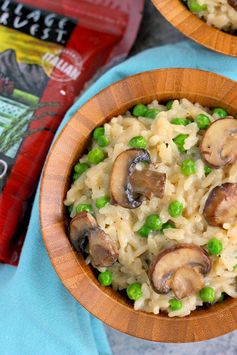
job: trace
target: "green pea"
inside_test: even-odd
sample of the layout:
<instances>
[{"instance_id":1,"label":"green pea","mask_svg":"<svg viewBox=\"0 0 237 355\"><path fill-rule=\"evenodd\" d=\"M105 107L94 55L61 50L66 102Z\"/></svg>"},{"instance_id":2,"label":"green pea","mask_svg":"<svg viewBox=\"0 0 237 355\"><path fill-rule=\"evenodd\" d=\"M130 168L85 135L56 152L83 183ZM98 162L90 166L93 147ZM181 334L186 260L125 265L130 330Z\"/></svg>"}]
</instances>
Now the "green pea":
<instances>
[{"instance_id":1,"label":"green pea","mask_svg":"<svg viewBox=\"0 0 237 355\"><path fill-rule=\"evenodd\" d=\"M176 145L179 151L183 153L184 152L186 151L184 147L185 141L188 136L187 134L180 134L176 136L173 140L173 141Z\"/></svg>"},{"instance_id":2,"label":"green pea","mask_svg":"<svg viewBox=\"0 0 237 355\"><path fill-rule=\"evenodd\" d=\"M168 221L162 225L162 233L165 229L174 228L175 228L175 223L172 221Z\"/></svg>"},{"instance_id":3,"label":"green pea","mask_svg":"<svg viewBox=\"0 0 237 355\"><path fill-rule=\"evenodd\" d=\"M172 108L174 100L168 100L166 104L167 110L173 109Z\"/></svg>"},{"instance_id":4,"label":"green pea","mask_svg":"<svg viewBox=\"0 0 237 355\"><path fill-rule=\"evenodd\" d=\"M172 119L171 119L170 123L176 125L181 125L185 126L189 124L190 122L191 121L185 118L174 118Z\"/></svg>"},{"instance_id":5,"label":"green pea","mask_svg":"<svg viewBox=\"0 0 237 355\"><path fill-rule=\"evenodd\" d=\"M72 177L73 182L74 182L78 179L81 174L77 173L74 173Z\"/></svg>"},{"instance_id":6,"label":"green pea","mask_svg":"<svg viewBox=\"0 0 237 355\"><path fill-rule=\"evenodd\" d=\"M207 247L210 254L213 255L217 256L220 255L223 249L223 245L222 241L216 238L212 238L212 239L208 241Z\"/></svg>"},{"instance_id":7,"label":"green pea","mask_svg":"<svg viewBox=\"0 0 237 355\"><path fill-rule=\"evenodd\" d=\"M183 212L183 210L184 208L182 203L177 200L173 201L169 204L168 209L168 213L169 211L170 216L175 218L181 216Z\"/></svg>"},{"instance_id":8,"label":"green pea","mask_svg":"<svg viewBox=\"0 0 237 355\"><path fill-rule=\"evenodd\" d=\"M78 163L74 166L74 170L78 175L79 173L79 176L86 171L89 167L90 166L86 163Z\"/></svg>"},{"instance_id":9,"label":"green pea","mask_svg":"<svg viewBox=\"0 0 237 355\"><path fill-rule=\"evenodd\" d=\"M162 224L161 220L159 216L155 214L152 214L150 215L146 218L145 225L146 226L152 230L153 231L161 230L162 226Z\"/></svg>"},{"instance_id":10,"label":"green pea","mask_svg":"<svg viewBox=\"0 0 237 355\"><path fill-rule=\"evenodd\" d=\"M204 168L205 175L211 174L210 173L214 170L208 166L205 165Z\"/></svg>"},{"instance_id":11,"label":"green pea","mask_svg":"<svg viewBox=\"0 0 237 355\"><path fill-rule=\"evenodd\" d=\"M182 305L182 301L175 299L170 299L169 302L170 307L171 311L177 311L181 309L182 309L183 303Z\"/></svg>"},{"instance_id":12,"label":"green pea","mask_svg":"<svg viewBox=\"0 0 237 355\"><path fill-rule=\"evenodd\" d=\"M110 199L108 196L103 196L98 198L97 198L95 203L97 208L99 209L102 208L109 203Z\"/></svg>"},{"instance_id":13,"label":"green pea","mask_svg":"<svg viewBox=\"0 0 237 355\"><path fill-rule=\"evenodd\" d=\"M236 263L233 267L233 271L236 271L237 269L237 265Z\"/></svg>"},{"instance_id":14,"label":"green pea","mask_svg":"<svg viewBox=\"0 0 237 355\"><path fill-rule=\"evenodd\" d=\"M141 103L138 104L133 107L133 108L132 112L133 116L138 117L144 117L144 116L148 109L147 110L147 106Z\"/></svg>"},{"instance_id":15,"label":"green pea","mask_svg":"<svg viewBox=\"0 0 237 355\"><path fill-rule=\"evenodd\" d=\"M101 272L98 276L98 281L99 281L101 285L106 286L110 286L112 283L112 272L107 270L108 271Z\"/></svg>"},{"instance_id":16,"label":"green pea","mask_svg":"<svg viewBox=\"0 0 237 355\"><path fill-rule=\"evenodd\" d=\"M210 125L211 121L208 116L207 116L204 114L200 114L195 118L195 122L196 122L199 129L205 129Z\"/></svg>"},{"instance_id":17,"label":"green pea","mask_svg":"<svg viewBox=\"0 0 237 355\"><path fill-rule=\"evenodd\" d=\"M226 110L222 108L218 108L220 107L216 108L213 110L213 114L214 114L220 118L226 118L224 117L228 116L228 114Z\"/></svg>"},{"instance_id":18,"label":"green pea","mask_svg":"<svg viewBox=\"0 0 237 355\"><path fill-rule=\"evenodd\" d=\"M145 149L147 145L147 143L146 139L142 136L137 136L133 137L129 142L128 145L131 147L136 148L140 148Z\"/></svg>"},{"instance_id":19,"label":"green pea","mask_svg":"<svg viewBox=\"0 0 237 355\"><path fill-rule=\"evenodd\" d=\"M189 9L193 12L197 12L206 11L207 9L207 5L203 4L205 5L200 5L197 0L188 0L188 5Z\"/></svg>"},{"instance_id":20,"label":"green pea","mask_svg":"<svg viewBox=\"0 0 237 355\"><path fill-rule=\"evenodd\" d=\"M93 137L96 141L100 136L104 135L105 131L105 128L103 127L98 127L94 129L93 133Z\"/></svg>"},{"instance_id":21,"label":"green pea","mask_svg":"<svg viewBox=\"0 0 237 355\"><path fill-rule=\"evenodd\" d=\"M142 297L142 293L141 284L139 283L134 283L130 285L129 285L126 290L127 295L129 299L136 301L137 300L141 297Z\"/></svg>"},{"instance_id":22,"label":"green pea","mask_svg":"<svg viewBox=\"0 0 237 355\"><path fill-rule=\"evenodd\" d=\"M156 117L160 111L159 109L155 108L150 108L152 109L147 109L147 110L144 115L144 117L153 119L156 118Z\"/></svg>"},{"instance_id":23,"label":"green pea","mask_svg":"<svg viewBox=\"0 0 237 355\"><path fill-rule=\"evenodd\" d=\"M76 213L81 213L79 212L85 211L91 213L93 213L93 209L92 205L88 204L80 204L76 206Z\"/></svg>"},{"instance_id":24,"label":"green pea","mask_svg":"<svg viewBox=\"0 0 237 355\"><path fill-rule=\"evenodd\" d=\"M149 234L150 232L151 234L151 229L145 225L144 225L136 232L142 237L147 238Z\"/></svg>"},{"instance_id":25,"label":"green pea","mask_svg":"<svg viewBox=\"0 0 237 355\"><path fill-rule=\"evenodd\" d=\"M97 143L100 147L104 147L108 146L110 142L109 141L108 137L104 136L106 135L102 135L97 138Z\"/></svg>"},{"instance_id":26,"label":"green pea","mask_svg":"<svg viewBox=\"0 0 237 355\"><path fill-rule=\"evenodd\" d=\"M212 303L215 301L215 290L213 288L209 287L205 287L201 289L199 293L199 296L203 302Z\"/></svg>"},{"instance_id":27,"label":"green pea","mask_svg":"<svg viewBox=\"0 0 237 355\"><path fill-rule=\"evenodd\" d=\"M185 159L181 164L181 170L182 174L186 176L191 176L189 175L195 174L196 170L196 166L195 162L191 159Z\"/></svg>"},{"instance_id":28,"label":"green pea","mask_svg":"<svg viewBox=\"0 0 237 355\"><path fill-rule=\"evenodd\" d=\"M105 155L103 151L99 148L95 148L90 151L89 151L88 155L88 159L89 163L93 164L97 164L99 163L105 159Z\"/></svg>"}]
</instances>

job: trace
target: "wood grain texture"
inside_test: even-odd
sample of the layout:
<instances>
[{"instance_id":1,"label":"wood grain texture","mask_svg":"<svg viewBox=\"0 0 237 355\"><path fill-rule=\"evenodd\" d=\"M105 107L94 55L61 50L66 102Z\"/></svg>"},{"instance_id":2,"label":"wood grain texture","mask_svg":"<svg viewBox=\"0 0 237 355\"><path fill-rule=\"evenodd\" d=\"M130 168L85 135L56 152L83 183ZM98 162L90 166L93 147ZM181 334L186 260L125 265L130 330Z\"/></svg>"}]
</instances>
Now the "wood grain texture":
<instances>
[{"instance_id":1,"label":"wood grain texture","mask_svg":"<svg viewBox=\"0 0 237 355\"><path fill-rule=\"evenodd\" d=\"M40 210L41 228L45 245L52 263L60 279L75 299L79 302L91 313L109 325L125 333L145 339L162 342L189 342L205 340L230 332L237 329L237 300L230 299L222 304L217 304L207 310L194 311L190 316L183 318L170 318L165 314L156 315L134 310L132 304L123 295L108 288L100 286L90 266L86 265L84 259L73 250L67 237L67 231L63 201L70 182L70 177L73 166L83 153L94 128L105 123L112 117L124 112L138 102L149 103L154 99L163 100L186 97L194 102L198 102L209 107L222 106L232 115L237 115L237 86L235 82L212 73L190 69L163 69L143 73L129 77L112 85L99 93L78 110L67 124L53 145L44 169L41 187L40 200Z\"/></svg>"},{"instance_id":2,"label":"wood grain texture","mask_svg":"<svg viewBox=\"0 0 237 355\"><path fill-rule=\"evenodd\" d=\"M237 36L230 34L224 32L214 27L208 25L205 21L200 19L190 11L188 9L182 2L181 0L152 0L152 1L161 14L177 29L185 35L191 39L204 46L212 50L228 55L233 56L237 56Z\"/></svg>"}]
</instances>

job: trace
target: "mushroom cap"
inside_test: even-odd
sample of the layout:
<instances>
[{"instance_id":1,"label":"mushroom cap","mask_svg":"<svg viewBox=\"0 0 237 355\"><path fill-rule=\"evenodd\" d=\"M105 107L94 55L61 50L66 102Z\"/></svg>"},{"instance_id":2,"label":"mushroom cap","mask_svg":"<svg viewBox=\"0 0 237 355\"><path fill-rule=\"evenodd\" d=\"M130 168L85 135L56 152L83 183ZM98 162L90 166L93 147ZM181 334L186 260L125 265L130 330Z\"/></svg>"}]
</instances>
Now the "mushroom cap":
<instances>
[{"instance_id":1,"label":"mushroom cap","mask_svg":"<svg viewBox=\"0 0 237 355\"><path fill-rule=\"evenodd\" d=\"M136 208L140 206L142 202L142 196L137 197L139 198L134 198L133 193L134 192L132 186L130 182L130 177L134 171L136 164L140 162L144 162L151 163L150 156L147 150L143 149L137 149L133 148L124 151L118 155L114 162L110 179L110 191L112 202L126 208Z\"/></svg>"},{"instance_id":2,"label":"mushroom cap","mask_svg":"<svg viewBox=\"0 0 237 355\"><path fill-rule=\"evenodd\" d=\"M77 251L84 254L87 243L90 232L92 229L97 227L97 223L94 217L89 213L85 211L78 213L72 220L71 220L69 228L69 238L72 244Z\"/></svg>"},{"instance_id":3,"label":"mushroom cap","mask_svg":"<svg viewBox=\"0 0 237 355\"><path fill-rule=\"evenodd\" d=\"M228 4L234 9L237 11L237 0L227 0Z\"/></svg>"},{"instance_id":4,"label":"mushroom cap","mask_svg":"<svg viewBox=\"0 0 237 355\"><path fill-rule=\"evenodd\" d=\"M225 223L231 223L237 220L237 183L224 183L224 184L217 186L211 190L205 204L203 212L204 217L209 225L216 226L221 226Z\"/></svg>"},{"instance_id":5,"label":"mushroom cap","mask_svg":"<svg viewBox=\"0 0 237 355\"><path fill-rule=\"evenodd\" d=\"M98 267L106 267L110 266L117 260L118 256L118 252L117 247L115 243L111 238L110 236L105 233L102 229L98 228L96 229L91 231L89 238L89 253L91 256L93 264Z\"/></svg>"},{"instance_id":6,"label":"mushroom cap","mask_svg":"<svg viewBox=\"0 0 237 355\"><path fill-rule=\"evenodd\" d=\"M179 295L179 291L176 287L178 283L179 285L181 276L185 276L185 279L188 280L187 273L190 270L181 270L181 268L190 268L195 269L195 272L199 272L200 275L206 275L210 271L211 267L211 261L208 256L208 255L204 249L196 245L192 244L178 244L172 247L167 248L160 252L156 258L151 266L149 275L151 283L155 292L162 294L168 293L173 287L173 279L177 270L179 270L176 276L174 285L176 294ZM182 288L180 295L181 294L188 295L188 292ZM189 287L188 281L184 281L183 286L185 285Z\"/></svg>"},{"instance_id":7,"label":"mushroom cap","mask_svg":"<svg viewBox=\"0 0 237 355\"><path fill-rule=\"evenodd\" d=\"M185 266L185 267L178 268L174 275L172 279L172 289L177 299L181 299L196 293L201 289L203 288L205 283L204 282L203 276L199 273L199 271L193 268Z\"/></svg>"},{"instance_id":8,"label":"mushroom cap","mask_svg":"<svg viewBox=\"0 0 237 355\"><path fill-rule=\"evenodd\" d=\"M98 225L94 217L89 213L84 211L81 212L73 218L70 224L69 231L69 238L75 249L80 253L85 253L87 244L89 244L89 253L93 262L95 266L105 267L110 266L117 260L118 256L118 252L117 247L115 243L110 236L105 233Z\"/></svg>"},{"instance_id":9,"label":"mushroom cap","mask_svg":"<svg viewBox=\"0 0 237 355\"><path fill-rule=\"evenodd\" d=\"M204 135L200 146L200 150L202 158L210 167L217 168L230 164L235 162L237 158L237 119L230 117L228 117L223 119L219 119L213 122L206 131Z\"/></svg>"}]
</instances>

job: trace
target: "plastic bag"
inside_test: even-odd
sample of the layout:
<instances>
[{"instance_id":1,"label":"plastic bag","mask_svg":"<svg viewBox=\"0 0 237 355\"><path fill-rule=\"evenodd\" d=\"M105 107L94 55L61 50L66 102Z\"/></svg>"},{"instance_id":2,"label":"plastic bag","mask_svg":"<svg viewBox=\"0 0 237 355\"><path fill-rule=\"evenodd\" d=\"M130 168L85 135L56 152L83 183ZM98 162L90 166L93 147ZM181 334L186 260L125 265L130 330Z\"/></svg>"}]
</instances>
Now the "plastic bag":
<instances>
[{"instance_id":1,"label":"plastic bag","mask_svg":"<svg viewBox=\"0 0 237 355\"><path fill-rule=\"evenodd\" d=\"M145 0L43 0L37 1L37 9L33 0L27 0L16 2L8 0L0 0L0 261L17 265L29 214L29 204L33 196L46 155L55 132L66 111L85 84L96 72L100 68L120 60L126 56L135 39L141 18L141 14Z\"/></svg>"}]
</instances>

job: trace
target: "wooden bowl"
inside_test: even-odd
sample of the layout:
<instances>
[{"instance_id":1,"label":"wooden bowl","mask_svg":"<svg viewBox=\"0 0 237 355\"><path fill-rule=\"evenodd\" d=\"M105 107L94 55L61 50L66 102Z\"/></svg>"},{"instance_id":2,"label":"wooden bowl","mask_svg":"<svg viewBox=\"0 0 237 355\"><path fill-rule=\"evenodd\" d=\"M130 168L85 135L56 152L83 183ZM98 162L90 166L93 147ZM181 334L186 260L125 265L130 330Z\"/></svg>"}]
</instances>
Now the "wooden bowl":
<instances>
[{"instance_id":1,"label":"wooden bowl","mask_svg":"<svg viewBox=\"0 0 237 355\"><path fill-rule=\"evenodd\" d=\"M230 34L224 32L214 27L208 25L205 21L200 19L190 11L188 9L182 2L181 0L152 0L152 1L161 14L177 29L185 35L191 39L204 46L212 50L228 55L233 56L237 56L237 36Z\"/></svg>"},{"instance_id":2,"label":"wooden bowl","mask_svg":"<svg viewBox=\"0 0 237 355\"><path fill-rule=\"evenodd\" d=\"M40 200L40 210L41 228L45 245L52 263L59 277L64 285L76 300L95 316L112 327L127 334L149 340L163 342L189 342L205 340L233 331L237 328L237 299L228 299L224 303L214 305L209 309L193 311L190 316L183 318L170 318L165 314L156 315L134 310L132 304L120 293L108 288L100 286L91 267L86 264L83 258L74 251L68 239L65 221L65 209L63 203L66 193L69 187L72 168L84 151L90 138L92 130L108 121L114 116L121 114L138 102L149 103L155 99L165 101L169 99L186 97L194 102L198 102L209 107L222 106L232 115L237 115L237 86L235 82L209 72L190 69L163 69L143 73L129 77L114 84L102 91L91 99L78 110L66 125L52 147L44 169L41 187Z\"/></svg>"}]
</instances>

